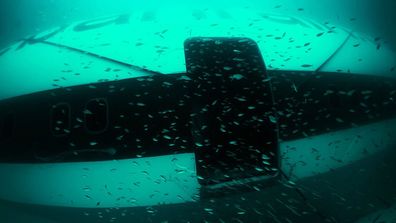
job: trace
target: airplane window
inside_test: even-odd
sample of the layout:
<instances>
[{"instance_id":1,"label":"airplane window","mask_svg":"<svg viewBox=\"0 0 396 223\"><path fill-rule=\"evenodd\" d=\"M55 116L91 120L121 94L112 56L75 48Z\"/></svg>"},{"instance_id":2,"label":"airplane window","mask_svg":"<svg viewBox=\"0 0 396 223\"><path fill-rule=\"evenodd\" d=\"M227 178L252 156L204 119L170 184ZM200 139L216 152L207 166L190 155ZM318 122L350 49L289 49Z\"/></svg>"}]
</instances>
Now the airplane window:
<instances>
[{"instance_id":1,"label":"airplane window","mask_svg":"<svg viewBox=\"0 0 396 223\"><path fill-rule=\"evenodd\" d=\"M52 108L51 115L51 130L54 135L66 135L70 133L70 105L65 103L61 103L61 104L54 105Z\"/></svg>"},{"instance_id":2,"label":"airplane window","mask_svg":"<svg viewBox=\"0 0 396 223\"><path fill-rule=\"evenodd\" d=\"M9 139L13 136L15 123L14 119L14 115L13 114L9 114L4 117L1 130L2 130L0 135L0 139L3 140Z\"/></svg>"},{"instance_id":3,"label":"airplane window","mask_svg":"<svg viewBox=\"0 0 396 223\"><path fill-rule=\"evenodd\" d=\"M105 99L101 98L101 99L97 98L92 100L88 102L84 111L86 127L89 131L96 133L102 132L106 130L108 122L108 109L107 102Z\"/></svg>"}]
</instances>

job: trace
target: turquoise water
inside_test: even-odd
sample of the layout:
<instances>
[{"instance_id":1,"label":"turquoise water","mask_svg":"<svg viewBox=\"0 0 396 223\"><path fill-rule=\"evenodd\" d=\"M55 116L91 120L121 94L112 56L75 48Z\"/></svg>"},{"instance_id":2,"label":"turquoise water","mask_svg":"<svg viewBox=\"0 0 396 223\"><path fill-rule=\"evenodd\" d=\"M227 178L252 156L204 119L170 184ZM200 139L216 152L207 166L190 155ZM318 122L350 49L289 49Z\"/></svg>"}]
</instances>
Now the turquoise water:
<instances>
[{"instance_id":1,"label":"turquoise water","mask_svg":"<svg viewBox=\"0 0 396 223\"><path fill-rule=\"evenodd\" d=\"M394 26L396 5L394 1L275 0L229 1L107 1L3 0L0 6L0 222L196 222L396 222L396 80L396 34ZM248 160L228 159L227 151L220 155L215 151L222 151L222 145L209 153L196 151L208 143L201 139L208 128L214 141L229 128L224 120L228 118L238 130L223 137L236 137L226 145L244 145L233 151ZM249 81L265 85L259 92L243 95L244 89L237 84L224 87L218 79L193 79L206 71L225 76L231 73L230 82L249 80L242 86L253 88ZM272 140L265 144L265 148L277 148L276 152L260 154L260 164L256 163L255 152L246 153L249 143L267 137L254 131L263 127ZM203 37L200 50L214 57L202 61L189 55L183 42L192 37ZM258 53L264 61L266 70L260 66L254 71L266 76L261 80L245 77L252 70L241 65L246 60L252 61ZM194 97L202 93L197 86L208 86L208 105L214 112L201 116L196 110L205 111L203 99L195 101ZM226 40L205 37L233 37L233 50L218 55L218 45L229 47ZM211 64L199 72L193 70L195 62ZM236 63L229 65L223 59L234 53ZM212 162L217 159L229 165L224 170ZM247 42L250 55L243 54L243 46ZM226 104L235 93L237 102ZM224 92L209 89L221 85ZM251 116L248 124L242 124L245 116ZM220 114L234 110L239 110L229 116ZM216 158L205 160L205 154L210 154ZM268 174L269 170L277 172L276 178ZM223 65L219 71L215 64ZM240 168L226 169L233 165Z\"/></svg>"}]
</instances>

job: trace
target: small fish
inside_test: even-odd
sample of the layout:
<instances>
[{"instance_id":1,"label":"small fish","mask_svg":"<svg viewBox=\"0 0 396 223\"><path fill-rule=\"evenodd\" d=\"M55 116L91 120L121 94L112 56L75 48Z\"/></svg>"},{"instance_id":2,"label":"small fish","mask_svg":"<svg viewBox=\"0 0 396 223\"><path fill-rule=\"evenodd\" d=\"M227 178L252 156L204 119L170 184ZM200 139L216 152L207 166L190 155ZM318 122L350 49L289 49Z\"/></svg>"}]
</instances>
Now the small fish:
<instances>
[{"instance_id":1,"label":"small fish","mask_svg":"<svg viewBox=\"0 0 396 223\"><path fill-rule=\"evenodd\" d=\"M233 145L237 145L238 144L237 141L230 141L229 144Z\"/></svg>"},{"instance_id":2,"label":"small fish","mask_svg":"<svg viewBox=\"0 0 396 223\"><path fill-rule=\"evenodd\" d=\"M86 109L82 112L86 115L92 115L93 114L90 110Z\"/></svg>"},{"instance_id":3,"label":"small fish","mask_svg":"<svg viewBox=\"0 0 396 223\"><path fill-rule=\"evenodd\" d=\"M240 80L244 78L244 76L240 74L235 74L231 76L230 75L230 79L235 80Z\"/></svg>"},{"instance_id":4,"label":"small fish","mask_svg":"<svg viewBox=\"0 0 396 223\"><path fill-rule=\"evenodd\" d=\"M213 209L209 208L205 208L203 209L207 212L213 212Z\"/></svg>"},{"instance_id":5,"label":"small fish","mask_svg":"<svg viewBox=\"0 0 396 223\"><path fill-rule=\"evenodd\" d=\"M336 121L340 123L344 123L344 121L340 118L336 118Z\"/></svg>"},{"instance_id":6,"label":"small fish","mask_svg":"<svg viewBox=\"0 0 396 223\"><path fill-rule=\"evenodd\" d=\"M298 92L297 86L296 86L294 82L292 85L293 90L296 92Z\"/></svg>"}]
</instances>

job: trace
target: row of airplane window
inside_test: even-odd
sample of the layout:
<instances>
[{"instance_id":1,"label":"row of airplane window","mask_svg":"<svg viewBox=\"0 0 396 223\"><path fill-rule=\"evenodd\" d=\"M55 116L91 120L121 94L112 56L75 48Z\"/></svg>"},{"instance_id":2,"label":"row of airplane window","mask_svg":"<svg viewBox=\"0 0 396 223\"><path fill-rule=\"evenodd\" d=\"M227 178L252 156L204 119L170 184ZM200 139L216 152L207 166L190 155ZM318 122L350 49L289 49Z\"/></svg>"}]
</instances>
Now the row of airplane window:
<instances>
[{"instance_id":1,"label":"row of airplane window","mask_svg":"<svg viewBox=\"0 0 396 223\"><path fill-rule=\"evenodd\" d=\"M97 98L89 101L86 105L83 111L83 119L76 118L76 121L80 123L85 125L86 130L91 133L100 133L106 130L108 125L108 105L106 99L101 98ZM56 136L64 136L70 134L71 129L72 117L72 110L70 104L66 103L60 103L52 107L51 116L51 132Z\"/></svg>"},{"instance_id":2,"label":"row of airplane window","mask_svg":"<svg viewBox=\"0 0 396 223\"><path fill-rule=\"evenodd\" d=\"M76 121L85 126L86 131L94 134L103 132L107 129L108 125L108 107L107 100L103 98L97 98L89 101L86 105L83 112L83 119L77 118ZM69 103L59 103L51 107L50 116L50 127L51 133L55 136L66 136L71 133L72 125L72 117L77 115L72 115L72 111L73 112ZM9 113L3 117L0 123L0 141L10 139L14 136L16 128L15 121L15 114Z\"/></svg>"}]
</instances>

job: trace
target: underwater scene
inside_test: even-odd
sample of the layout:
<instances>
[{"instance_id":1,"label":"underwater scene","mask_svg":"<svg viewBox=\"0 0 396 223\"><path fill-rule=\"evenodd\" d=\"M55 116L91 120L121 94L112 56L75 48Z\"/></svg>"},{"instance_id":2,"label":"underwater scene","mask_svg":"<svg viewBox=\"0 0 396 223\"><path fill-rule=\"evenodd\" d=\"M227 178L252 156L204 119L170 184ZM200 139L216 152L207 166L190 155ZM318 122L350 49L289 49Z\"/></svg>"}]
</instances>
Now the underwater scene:
<instances>
[{"instance_id":1,"label":"underwater scene","mask_svg":"<svg viewBox=\"0 0 396 223\"><path fill-rule=\"evenodd\" d=\"M119 223L227 222L243 223L396 223L396 2L391 0L238 0L202 1L116 0L1 0L0 5L0 223L93 223L100 222Z\"/></svg>"}]
</instances>

